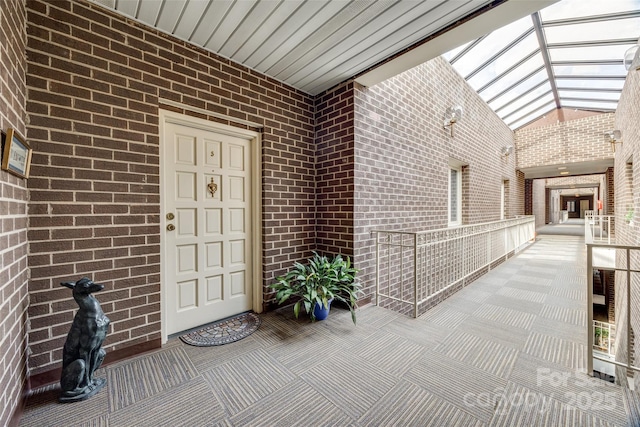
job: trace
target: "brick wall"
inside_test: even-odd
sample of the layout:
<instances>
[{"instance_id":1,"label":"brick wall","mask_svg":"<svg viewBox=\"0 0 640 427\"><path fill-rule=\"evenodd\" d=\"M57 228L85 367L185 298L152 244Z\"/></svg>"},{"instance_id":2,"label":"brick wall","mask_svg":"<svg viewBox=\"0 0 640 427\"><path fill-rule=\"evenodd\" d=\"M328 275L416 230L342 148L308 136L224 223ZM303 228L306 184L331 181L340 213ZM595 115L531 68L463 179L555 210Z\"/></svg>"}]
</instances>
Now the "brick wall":
<instances>
[{"instance_id":1,"label":"brick wall","mask_svg":"<svg viewBox=\"0 0 640 427\"><path fill-rule=\"evenodd\" d=\"M59 365L61 349L76 306L68 291L58 283L86 275L107 286L100 296L101 305L113 323L104 347L109 351L160 338L160 297L159 110L162 98L237 119L239 123L199 113L189 114L242 127L242 120L262 124L263 159L263 283L268 284L295 260L308 256L315 245L314 99L264 76L84 1L32 1L28 3L28 110L31 120L28 132L35 151L32 170L29 238L30 242L31 292L30 366L32 373L49 370Z\"/></svg>"},{"instance_id":2,"label":"brick wall","mask_svg":"<svg viewBox=\"0 0 640 427\"><path fill-rule=\"evenodd\" d=\"M502 147L515 144L513 134L442 57L437 58L375 86L367 88L355 85L355 166L354 255L368 294L373 294L375 283L375 250L373 230L386 229L414 231L447 227L447 218L449 159L454 159L465 165L463 172L463 218L468 224L500 219L500 189L503 180L509 180L509 216L522 214L523 203L522 178L515 170L515 156L501 157L500 152ZM455 125L455 136L451 138L449 129L443 129L442 119L446 108L459 104L465 109L462 121Z\"/></svg>"},{"instance_id":3,"label":"brick wall","mask_svg":"<svg viewBox=\"0 0 640 427\"><path fill-rule=\"evenodd\" d=\"M615 176L613 166L607 169L605 176L606 190L604 193L603 201L604 215L615 215L615 182L614 178Z\"/></svg>"},{"instance_id":4,"label":"brick wall","mask_svg":"<svg viewBox=\"0 0 640 427\"><path fill-rule=\"evenodd\" d=\"M576 193L585 194L594 194L595 198L593 203L594 209L596 208L595 201L598 197L605 203L605 196L608 192L613 193L613 182L610 183L610 187L605 186L607 183L604 174L595 174L591 175L587 175L560 177L534 180L532 205L536 216L536 227L540 227L547 223L553 222L554 218L554 209L561 210L565 207L555 206L550 206L554 203L553 198L546 194L549 189L553 189L555 195L560 196L575 195Z\"/></svg>"},{"instance_id":5,"label":"brick wall","mask_svg":"<svg viewBox=\"0 0 640 427\"><path fill-rule=\"evenodd\" d=\"M640 88L640 71L629 71L615 115L615 125L611 127L621 131L623 143L616 146L614 171L615 193L615 222L616 244L640 246L640 160L637 155L640 151ZM640 359L640 341L637 337L640 330L640 278L638 274L633 274L631 294L632 320L631 325L636 337L634 349L636 367ZM624 273L617 272L615 282L617 327L619 331L625 330L626 326L625 315L626 281ZM623 333L616 338L616 358L620 357L626 360L626 349L627 340ZM628 212L633 212L633 226L624 220ZM628 396L635 396L639 401L635 404L640 405L640 399L636 393L629 393ZM624 380L624 372L618 372L617 378ZM636 386L640 379L636 373Z\"/></svg>"},{"instance_id":6,"label":"brick wall","mask_svg":"<svg viewBox=\"0 0 640 427\"><path fill-rule=\"evenodd\" d=\"M601 114L602 113L576 109L564 108L560 108L552 111L546 114L541 118L519 129L519 130L536 128L556 124L560 122L568 121L577 119Z\"/></svg>"},{"instance_id":7,"label":"brick wall","mask_svg":"<svg viewBox=\"0 0 640 427\"><path fill-rule=\"evenodd\" d=\"M316 101L316 181L316 193L317 225L316 244L319 251L331 254L339 253L353 257L353 226L354 192L354 83L348 82L319 95Z\"/></svg>"},{"instance_id":8,"label":"brick wall","mask_svg":"<svg viewBox=\"0 0 640 427\"><path fill-rule=\"evenodd\" d=\"M539 127L521 129L515 132L515 136L518 160L517 165L518 169L549 165L564 164L607 159L613 159L613 153L609 144L605 142L603 133L614 128L614 113L606 113Z\"/></svg>"},{"instance_id":9,"label":"brick wall","mask_svg":"<svg viewBox=\"0 0 640 427\"><path fill-rule=\"evenodd\" d=\"M0 171L0 387L2 391L0 399L0 425L8 425L17 408L26 376L27 319L26 314L29 299L28 294L27 245L27 180L19 178L4 171ZM14 128L21 136L26 137L25 117L26 82L25 31L25 6L23 0L4 0L0 4L0 128L4 133L9 128Z\"/></svg>"},{"instance_id":10,"label":"brick wall","mask_svg":"<svg viewBox=\"0 0 640 427\"><path fill-rule=\"evenodd\" d=\"M530 179L525 179L524 194L524 215L534 215L533 202L533 184L534 180Z\"/></svg>"},{"instance_id":11,"label":"brick wall","mask_svg":"<svg viewBox=\"0 0 640 427\"><path fill-rule=\"evenodd\" d=\"M602 174L593 174L591 175L569 176L563 177L549 178L545 179L546 186L549 187L559 188L560 187L570 188L573 186L584 187L593 186L597 186L601 184L602 180Z\"/></svg>"}]
</instances>

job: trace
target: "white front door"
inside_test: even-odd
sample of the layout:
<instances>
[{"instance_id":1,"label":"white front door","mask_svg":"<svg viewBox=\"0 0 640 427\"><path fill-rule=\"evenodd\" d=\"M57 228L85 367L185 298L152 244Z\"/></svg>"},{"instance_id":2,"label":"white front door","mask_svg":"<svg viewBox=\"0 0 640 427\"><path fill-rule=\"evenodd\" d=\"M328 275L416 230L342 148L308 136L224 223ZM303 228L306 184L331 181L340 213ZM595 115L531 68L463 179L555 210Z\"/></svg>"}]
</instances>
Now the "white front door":
<instances>
[{"instance_id":1,"label":"white front door","mask_svg":"<svg viewBox=\"0 0 640 427\"><path fill-rule=\"evenodd\" d=\"M253 309L252 291L253 275L258 273L252 270L252 250L251 139L220 133L210 129L165 121L163 149L164 251L163 269L164 273L165 325L167 335L182 331Z\"/></svg>"}]
</instances>

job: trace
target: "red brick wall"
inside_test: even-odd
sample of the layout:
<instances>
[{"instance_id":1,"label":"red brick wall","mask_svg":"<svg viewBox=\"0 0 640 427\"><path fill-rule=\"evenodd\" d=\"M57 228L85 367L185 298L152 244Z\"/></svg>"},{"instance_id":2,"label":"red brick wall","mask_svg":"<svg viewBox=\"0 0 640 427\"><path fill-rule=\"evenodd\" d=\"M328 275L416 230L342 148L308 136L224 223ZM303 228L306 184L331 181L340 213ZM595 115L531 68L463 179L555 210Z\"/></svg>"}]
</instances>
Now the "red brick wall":
<instances>
[{"instance_id":1,"label":"red brick wall","mask_svg":"<svg viewBox=\"0 0 640 427\"><path fill-rule=\"evenodd\" d=\"M353 218L354 196L354 94L353 83L345 83L319 95L316 101L316 203L317 215L316 244L319 251L334 254L340 253L344 255L353 256Z\"/></svg>"},{"instance_id":2,"label":"red brick wall","mask_svg":"<svg viewBox=\"0 0 640 427\"><path fill-rule=\"evenodd\" d=\"M4 171L0 171L0 387L2 391L0 399L0 425L7 425L15 412L19 402L26 375L27 319L26 314L29 299L28 294L27 243L27 180L19 178ZM21 136L26 137L25 114L26 85L25 28L25 6L23 0L5 0L0 2L0 84L0 128L4 133L9 128L15 129Z\"/></svg>"},{"instance_id":3,"label":"red brick wall","mask_svg":"<svg viewBox=\"0 0 640 427\"><path fill-rule=\"evenodd\" d=\"M515 154L505 158L500 155L502 147L515 144L513 133L489 108L443 58L437 58L370 88L355 87L355 173L354 252L357 266L361 269L367 294L373 294L375 285L375 236L370 232L380 229L426 230L447 227L448 179L448 164L450 157L467 165L463 171L463 220L469 224L500 219L500 189L503 180L510 180L508 215L513 216L523 213L523 192L516 187L523 184L521 177L515 172ZM459 103L464 109L463 121L455 125L455 136L451 137L448 129L443 129L443 116L446 108Z\"/></svg>"},{"instance_id":4,"label":"red brick wall","mask_svg":"<svg viewBox=\"0 0 640 427\"><path fill-rule=\"evenodd\" d=\"M99 299L112 324L105 346L108 351L160 338L159 118L161 98L262 125L263 159L263 278L266 285L294 261L309 255L315 244L314 99L262 75L115 14L87 1L64 1L48 2L35 0L28 3L28 89L29 137L35 149L29 213L31 320L29 365L33 374L58 366L64 340L76 307L68 290L59 286L59 281L74 280L86 274L106 286ZM203 117L242 127L241 123L209 117Z\"/></svg>"}]
</instances>

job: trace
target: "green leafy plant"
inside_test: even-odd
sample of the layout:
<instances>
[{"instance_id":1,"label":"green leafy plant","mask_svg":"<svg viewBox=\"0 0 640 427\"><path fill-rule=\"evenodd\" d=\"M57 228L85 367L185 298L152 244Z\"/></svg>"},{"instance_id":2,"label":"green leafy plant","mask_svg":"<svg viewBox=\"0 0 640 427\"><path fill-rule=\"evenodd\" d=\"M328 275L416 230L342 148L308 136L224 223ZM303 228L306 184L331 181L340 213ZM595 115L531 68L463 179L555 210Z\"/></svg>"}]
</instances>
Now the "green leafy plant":
<instances>
[{"instance_id":1,"label":"green leafy plant","mask_svg":"<svg viewBox=\"0 0 640 427\"><path fill-rule=\"evenodd\" d=\"M302 306L310 316L312 321L315 321L314 308L316 303L325 308L329 308L329 300L333 299L345 303L350 310L353 323L356 324L357 297L361 293L360 284L356 277L358 271L351 265L350 257L344 258L338 254L331 260L326 256L320 255L314 251L312 256L305 265L296 261L290 270L283 276L278 277L276 283L269 286L276 291L276 299L280 305L293 297L301 298L293 305L294 313L297 319Z\"/></svg>"},{"instance_id":2,"label":"green leafy plant","mask_svg":"<svg viewBox=\"0 0 640 427\"><path fill-rule=\"evenodd\" d=\"M628 223L632 223L633 221L634 215L634 211L632 208L628 208L625 217L625 221Z\"/></svg>"}]
</instances>

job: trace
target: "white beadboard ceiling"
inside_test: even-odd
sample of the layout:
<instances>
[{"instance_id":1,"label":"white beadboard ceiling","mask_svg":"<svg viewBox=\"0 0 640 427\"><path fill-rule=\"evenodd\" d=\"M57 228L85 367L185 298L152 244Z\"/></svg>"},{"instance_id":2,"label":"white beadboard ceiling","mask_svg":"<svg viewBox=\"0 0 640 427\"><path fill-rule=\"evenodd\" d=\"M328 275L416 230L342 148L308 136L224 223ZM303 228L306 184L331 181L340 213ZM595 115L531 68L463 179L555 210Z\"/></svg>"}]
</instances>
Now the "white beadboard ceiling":
<instances>
[{"instance_id":1,"label":"white beadboard ceiling","mask_svg":"<svg viewBox=\"0 0 640 427\"><path fill-rule=\"evenodd\" d=\"M272 77L309 94L314 95L363 72L459 21L491 3L498 9L509 3L522 10L517 17L530 13L532 7L544 7L545 1L512 0L507 2L484 0L350 0L91 0L123 15L170 34ZM471 34L438 50L437 55L482 34ZM415 58L417 50L410 62L419 63L432 58ZM505 23L494 22L489 30Z\"/></svg>"}]
</instances>

